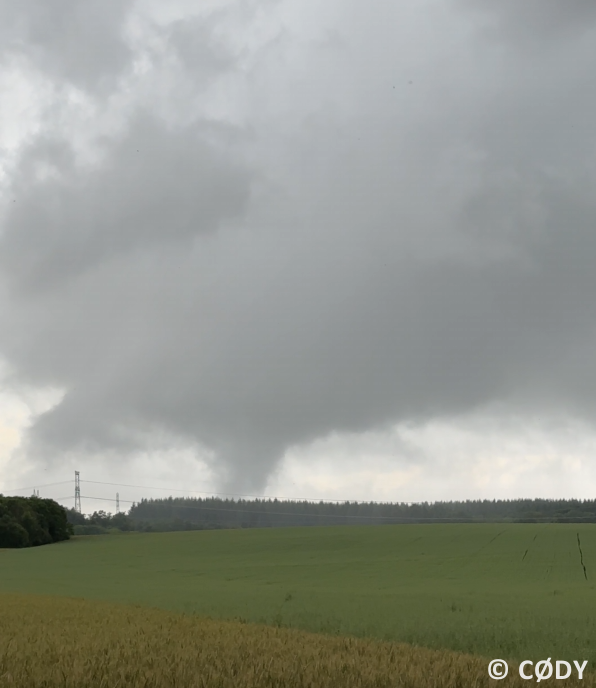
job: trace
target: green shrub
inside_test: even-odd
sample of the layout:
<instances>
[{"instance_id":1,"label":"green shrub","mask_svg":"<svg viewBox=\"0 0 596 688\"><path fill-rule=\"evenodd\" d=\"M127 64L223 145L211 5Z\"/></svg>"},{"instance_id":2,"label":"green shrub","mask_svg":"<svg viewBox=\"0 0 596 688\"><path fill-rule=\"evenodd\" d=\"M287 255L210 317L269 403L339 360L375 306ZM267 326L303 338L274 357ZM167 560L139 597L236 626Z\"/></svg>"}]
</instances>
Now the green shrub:
<instances>
[{"instance_id":1,"label":"green shrub","mask_svg":"<svg viewBox=\"0 0 596 688\"><path fill-rule=\"evenodd\" d=\"M27 530L13 517L7 514L0 516L0 548L20 548L29 546L30 542Z\"/></svg>"},{"instance_id":2,"label":"green shrub","mask_svg":"<svg viewBox=\"0 0 596 688\"><path fill-rule=\"evenodd\" d=\"M20 497L4 497L0 494L0 547L20 547L37 546L68 539L73 531L67 520L65 509L52 499L41 499L35 496L30 498Z\"/></svg>"}]
</instances>

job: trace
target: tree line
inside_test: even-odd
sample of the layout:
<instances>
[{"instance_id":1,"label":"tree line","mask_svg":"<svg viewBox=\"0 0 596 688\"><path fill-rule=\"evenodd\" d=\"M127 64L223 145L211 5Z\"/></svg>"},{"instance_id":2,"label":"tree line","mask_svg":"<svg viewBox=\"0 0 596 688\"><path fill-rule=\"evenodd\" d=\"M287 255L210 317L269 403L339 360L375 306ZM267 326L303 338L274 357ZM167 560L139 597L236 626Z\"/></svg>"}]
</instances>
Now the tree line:
<instances>
[{"instance_id":1,"label":"tree line","mask_svg":"<svg viewBox=\"0 0 596 688\"><path fill-rule=\"evenodd\" d=\"M72 527L68 520L65 508L51 499L43 499L35 496L29 497L5 497L0 494L0 548L19 548L37 546L61 541L69 539L73 531Z\"/></svg>"},{"instance_id":2,"label":"tree line","mask_svg":"<svg viewBox=\"0 0 596 688\"><path fill-rule=\"evenodd\" d=\"M596 500L557 500L535 499L500 500L476 500L409 504L405 503L300 501L271 499L242 499L169 497L161 499L144 499L133 505L127 514L108 514L102 511L86 517L73 511L69 512L69 519L74 524L76 534L107 532L111 529L145 531L194 530L202 529L332 525L420 523L508 522L596 522Z\"/></svg>"},{"instance_id":3,"label":"tree line","mask_svg":"<svg viewBox=\"0 0 596 688\"><path fill-rule=\"evenodd\" d=\"M500 500L476 500L409 504L405 503L300 501L271 499L225 499L221 497L144 499L132 506L128 513L112 514L99 510L88 516L63 507L53 500L36 497L5 497L0 494L0 548L31 547L66 540L73 534L103 534L115 529L121 531L169 531L234 528L364 524L502 522L596 522L596 500L557 500L535 499Z\"/></svg>"}]
</instances>

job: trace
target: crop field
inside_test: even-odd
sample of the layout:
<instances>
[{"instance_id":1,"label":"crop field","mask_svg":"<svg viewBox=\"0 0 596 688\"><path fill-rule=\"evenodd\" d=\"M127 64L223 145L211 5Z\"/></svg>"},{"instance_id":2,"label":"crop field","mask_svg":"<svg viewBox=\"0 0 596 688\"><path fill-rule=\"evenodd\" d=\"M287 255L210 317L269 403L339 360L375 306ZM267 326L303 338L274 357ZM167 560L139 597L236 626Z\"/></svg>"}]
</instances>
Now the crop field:
<instances>
[{"instance_id":1,"label":"crop field","mask_svg":"<svg viewBox=\"0 0 596 688\"><path fill-rule=\"evenodd\" d=\"M486 661L474 656L380 641L316 635L296 630L205 619L160 610L65 598L0 594L0 685L21 688L276 688L455 688L487 686ZM594 675L567 681L566 685L595 687ZM517 688L524 684L512 667L512 674L506 685Z\"/></svg>"},{"instance_id":2,"label":"crop field","mask_svg":"<svg viewBox=\"0 0 596 688\"><path fill-rule=\"evenodd\" d=\"M596 667L596 526L547 524L435 524L423 525L209 531L177 533L91 536L39 548L0 551L0 591L66 596L128 603L220 619L232 619L328 634L404 642L425 647L507 659L589 659L589 671Z\"/></svg>"}]
</instances>

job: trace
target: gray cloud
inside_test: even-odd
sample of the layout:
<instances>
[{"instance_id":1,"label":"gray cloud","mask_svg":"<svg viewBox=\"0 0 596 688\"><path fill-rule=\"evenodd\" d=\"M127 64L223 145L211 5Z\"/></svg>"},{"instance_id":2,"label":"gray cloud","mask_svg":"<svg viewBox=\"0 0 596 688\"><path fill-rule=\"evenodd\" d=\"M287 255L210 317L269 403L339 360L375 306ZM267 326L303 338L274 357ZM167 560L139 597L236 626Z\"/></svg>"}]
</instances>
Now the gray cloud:
<instances>
[{"instance_id":1,"label":"gray cloud","mask_svg":"<svg viewBox=\"0 0 596 688\"><path fill-rule=\"evenodd\" d=\"M498 60L484 44L482 25L470 33L471 16L454 3L439 34L466 35L465 44L434 43L430 58L408 36L417 14L414 4L382 18L362 18L355 4L337 28L341 41L321 43L290 32L256 57L246 76L239 68L212 98L243 104L234 117L247 124L223 146L199 116L194 126L168 127L155 116L132 120L125 133L104 142L105 158L98 168L81 169L58 138L39 139L25 149L12 179L14 198L1 236L0 348L22 380L65 388L64 401L36 421L29 434L31 453L48 458L76 449L128 452L153 441L157 430L190 446L206 445L215 452L214 466L227 486L260 490L286 448L340 431L358 432L398 422L446 418L499 405L512 414L568 413L593 419L596 381L592 360L596 324L594 256L596 252L593 147L590 124L596 115L596 103L589 88L596 52L570 41L551 63L547 36L543 56L511 54ZM203 25L190 23L184 30L209 45ZM186 69L204 69L199 45ZM57 177L37 175L41 163L56 167ZM533 71L536 65L557 63L555 72ZM222 116L222 131L234 130Z\"/></svg>"},{"instance_id":2,"label":"gray cloud","mask_svg":"<svg viewBox=\"0 0 596 688\"><path fill-rule=\"evenodd\" d=\"M553 48L547 42L554 40L567 40L571 37L588 32L596 21L596 9L593 4L579 0L572 0L563 4L553 0L530 0L522 3L511 0L495 3L485 0L478 2L471 0L460 0L461 4L467 9L484 14L492 20L488 31L494 36L500 36L524 48L542 46L546 51Z\"/></svg>"},{"instance_id":3,"label":"gray cloud","mask_svg":"<svg viewBox=\"0 0 596 688\"><path fill-rule=\"evenodd\" d=\"M215 75L235 67L236 61L227 48L219 41L215 39L213 29L217 26L218 12L205 18L199 16L177 21L168 26L167 31L169 44L180 58L195 81L203 82Z\"/></svg>"},{"instance_id":4,"label":"gray cloud","mask_svg":"<svg viewBox=\"0 0 596 688\"><path fill-rule=\"evenodd\" d=\"M132 0L89 0L83 3L72 0L56 0L50 3L39 0L26 0L16 3L6 0L0 3L0 31L4 54L21 54L54 78L65 79L85 88L96 86L101 79L118 74L130 60L131 53L124 37L124 22L133 4Z\"/></svg>"},{"instance_id":5,"label":"gray cloud","mask_svg":"<svg viewBox=\"0 0 596 688\"><path fill-rule=\"evenodd\" d=\"M247 172L220 153L202 137L200 125L182 129L168 129L149 117L142 115L133 119L125 135L108 143L103 162L89 170L81 169L73 160L67 142L41 139L24 152L20 169L16 173L12 191L14 198L9 208L2 240L4 250L0 259L0 267L13 283L23 288L47 288L59 280L64 280L117 254L136 250L153 245L192 239L201 234L214 231L223 221L240 213L247 202L250 181ZM39 169L45 173L40 180Z\"/></svg>"}]
</instances>

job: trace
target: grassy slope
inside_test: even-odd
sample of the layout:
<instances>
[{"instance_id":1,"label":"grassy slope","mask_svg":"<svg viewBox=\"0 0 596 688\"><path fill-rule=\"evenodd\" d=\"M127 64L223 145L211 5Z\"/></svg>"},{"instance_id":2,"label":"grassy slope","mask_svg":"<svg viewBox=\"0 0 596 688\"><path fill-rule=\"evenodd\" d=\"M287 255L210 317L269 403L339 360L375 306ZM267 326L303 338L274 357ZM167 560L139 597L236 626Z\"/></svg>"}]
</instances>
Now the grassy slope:
<instances>
[{"instance_id":1,"label":"grassy slope","mask_svg":"<svg viewBox=\"0 0 596 688\"><path fill-rule=\"evenodd\" d=\"M90 537L35 549L0 552L0 590L43 593L124 601L207 615L290 625L308 630L378 637L513 659L596 659L591 639L596 638L596 528L589 525L515 525L475 524L218 531ZM588 581L581 568L576 534L580 536Z\"/></svg>"}]
</instances>

